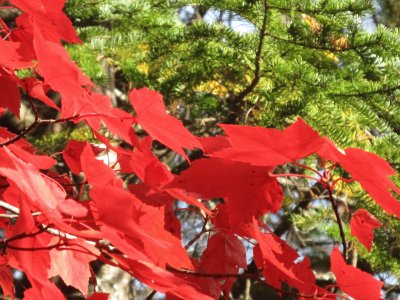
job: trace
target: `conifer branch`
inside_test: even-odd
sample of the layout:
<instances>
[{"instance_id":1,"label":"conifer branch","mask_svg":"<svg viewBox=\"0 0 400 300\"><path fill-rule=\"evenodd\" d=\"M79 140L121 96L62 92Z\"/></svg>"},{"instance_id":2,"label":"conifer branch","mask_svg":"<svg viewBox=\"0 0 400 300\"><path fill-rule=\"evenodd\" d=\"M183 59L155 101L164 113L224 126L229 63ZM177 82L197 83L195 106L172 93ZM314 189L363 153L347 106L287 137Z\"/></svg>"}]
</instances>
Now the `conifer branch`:
<instances>
[{"instance_id":1,"label":"conifer branch","mask_svg":"<svg viewBox=\"0 0 400 300\"><path fill-rule=\"evenodd\" d=\"M329 96L340 97L359 97L371 95L382 94L389 94L398 90L400 90L400 85L396 85L394 86L389 88L385 88L376 90L363 92L347 93L330 93Z\"/></svg>"},{"instance_id":2,"label":"conifer branch","mask_svg":"<svg viewBox=\"0 0 400 300\"><path fill-rule=\"evenodd\" d=\"M376 45L381 41L378 37L376 40L362 44L356 45L349 45L348 47L344 47L340 49L333 47L321 45L310 44L288 39L274 34L269 32L265 32L265 35L277 40L288 43L305 48L319 50L323 51L340 52L344 52L357 49L366 47L370 47Z\"/></svg>"}]
</instances>

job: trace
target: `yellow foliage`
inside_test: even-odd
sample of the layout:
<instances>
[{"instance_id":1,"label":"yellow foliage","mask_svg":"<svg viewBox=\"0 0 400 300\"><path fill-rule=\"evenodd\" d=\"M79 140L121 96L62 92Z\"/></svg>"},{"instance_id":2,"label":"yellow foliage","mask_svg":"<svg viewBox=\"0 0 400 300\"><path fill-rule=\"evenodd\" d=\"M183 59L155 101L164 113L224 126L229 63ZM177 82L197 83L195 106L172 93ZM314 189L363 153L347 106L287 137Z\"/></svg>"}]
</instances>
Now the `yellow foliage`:
<instances>
[{"instance_id":1,"label":"yellow foliage","mask_svg":"<svg viewBox=\"0 0 400 300\"><path fill-rule=\"evenodd\" d=\"M324 50L326 51L323 51L323 53L325 57L326 58L334 63L334 64L339 65L340 61L338 57L335 54L328 50Z\"/></svg>"},{"instance_id":2,"label":"yellow foliage","mask_svg":"<svg viewBox=\"0 0 400 300\"><path fill-rule=\"evenodd\" d=\"M196 92L200 92L209 93L224 98L228 96L229 90L223 85L219 82L215 80L211 80L198 85L194 88Z\"/></svg>"},{"instance_id":3,"label":"yellow foliage","mask_svg":"<svg viewBox=\"0 0 400 300\"><path fill-rule=\"evenodd\" d=\"M322 29L323 25L320 23L314 18L308 15L304 14L301 15L301 16L305 24L306 24L310 27L312 32L315 34L319 33Z\"/></svg>"},{"instance_id":4,"label":"yellow foliage","mask_svg":"<svg viewBox=\"0 0 400 300\"><path fill-rule=\"evenodd\" d=\"M145 75L147 76L149 72L149 64L147 63L140 63L137 67L137 69L140 73Z\"/></svg>"},{"instance_id":5,"label":"yellow foliage","mask_svg":"<svg viewBox=\"0 0 400 300\"><path fill-rule=\"evenodd\" d=\"M342 36L341 36L337 38L333 37L331 39L332 46L337 50L343 50L348 48L349 47L349 43L346 37Z\"/></svg>"}]
</instances>

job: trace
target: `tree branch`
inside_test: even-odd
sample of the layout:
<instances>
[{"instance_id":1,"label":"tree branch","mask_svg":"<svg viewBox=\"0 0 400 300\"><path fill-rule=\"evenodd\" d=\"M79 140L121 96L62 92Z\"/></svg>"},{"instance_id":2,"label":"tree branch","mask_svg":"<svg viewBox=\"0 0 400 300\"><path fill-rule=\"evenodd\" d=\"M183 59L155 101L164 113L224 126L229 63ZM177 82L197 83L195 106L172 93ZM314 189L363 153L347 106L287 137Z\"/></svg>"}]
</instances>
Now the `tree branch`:
<instances>
[{"instance_id":1,"label":"tree branch","mask_svg":"<svg viewBox=\"0 0 400 300\"><path fill-rule=\"evenodd\" d=\"M395 91L400 90L400 85L397 85L395 86L383 89L374 90L374 91L361 92L349 93L345 94L333 93L328 94L329 96L340 97L360 97L370 95L381 94L385 94L390 93Z\"/></svg>"},{"instance_id":2,"label":"tree branch","mask_svg":"<svg viewBox=\"0 0 400 300\"><path fill-rule=\"evenodd\" d=\"M328 182L326 185L327 192L328 190L329 199L330 201L335 214L336 220L339 227L339 230L342 242L343 250L343 256L346 260L347 258L347 244L345 236L345 234L343 226L339 213L337 204L333 196L332 189L331 185Z\"/></svg>"},{"instance_id":3,"label":"tree branch","mask_svg":"<svg viewBox=\"0 0 400 300\"><path fill-rule=\"evenodd\" d=\"M379 40L374 41L363 44L350 46L340 49L333 47L317 45L310 44L288 39L275 35L274 34L269 32L265 32L265 35L277 40L288 43L305 48L311 49L328 51L335 52L344 52L357 49L363 47L369 47L378 44Z\"/></svg>"},{"instance_id":4,"label":"tree branch","mask_svg":"<svg viewBox=\"0 0 400 300\"><path fill-rule=\"evenodd\" d=\"M282 294L291 295L304 298L317 299L332 299L321 295L322 296L316 295L311 295L301 294L281 289L273 286L268 283L259 277L262 270L260 270L255 274L241 273L243 274L231 273L213 273L199 272L191 270L185 269L177 269L167 264L166 269L171 272L180 273L185 275L198 277L215 278L215 279L222 278L243 278L256 280L262 284L267 286Z\"/></svg>"},{"instance_id":5,"label":"tree branch","mask_svg":"<svg viewBox=\"0 0 400 300\"><path fill-rule=\"evenodd\" d=\"M252 82L233 99L233 101L237 101L239 102L243 100L248 94L252 92L258 83L260 79L260 74L262 54L262 49L266 34L267 18L268 5L266 1L264 1L264 14L262 23L259 34L259 41L254 61L255 68L254 71L254 76Z\"/></svg>"}]
</instances>

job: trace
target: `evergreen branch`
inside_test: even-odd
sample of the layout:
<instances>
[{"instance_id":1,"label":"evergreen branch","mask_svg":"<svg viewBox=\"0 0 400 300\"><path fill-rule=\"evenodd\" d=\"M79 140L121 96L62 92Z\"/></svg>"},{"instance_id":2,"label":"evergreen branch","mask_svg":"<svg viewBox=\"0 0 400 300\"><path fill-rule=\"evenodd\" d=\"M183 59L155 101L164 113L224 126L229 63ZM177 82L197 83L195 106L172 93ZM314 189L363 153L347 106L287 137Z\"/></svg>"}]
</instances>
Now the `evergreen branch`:
<instances>
[{"instance_id":1,"label":"evergreen branch","mask_svg":"<svg viewBox=\"0 0 400 300\"><path fill-rule=\"evenodd\" d=\"M342 93L344 94L336 93L329 93L329 96L340 97L360 97L368 95L384 94L388 94L395 91L400 90L400 85L397 85L389 88L381 89L370 91L363 92L349 93Z\"/></svg>"},{"instance_id":2,"label":"evergreen branch","mask_svg":"<svg viewBox=\"0 0 400 300\"><path fill-rule=\"evenodd\" d=\"M379 43L379 39L374 41L358 45L348 46L340 49L333 47L311 44L288 39L281 37L269 32L265 32L265 36L266 35L276 40L277 40L288 43L305 48L319 50L335 52L344 52L352 50L354 50L365 47L370 47L378 44Z\"/></svg>"},{"instance_id":3,"label":"evergreen branch","mask_svg":"<svg viewBox=\"0 0 400 300\"><path fill-rule=\"evenodd\" d=\"M356 7L355 8L353 4L349 4L351 5L345 7L332 9L323 9L325 8L317 9L319 8L311 9L306 9L299 7L301 6L293 7L286 7L270 5L267 7L270 9L278 10L284 12L293 12L293 11L301 13L310 14L321 14L323 13L335 15L334 14L342 13L351 12L355 14L360 14L365 13L365 10L370 8L368 7Z\"/></svg>"}]
</instances>

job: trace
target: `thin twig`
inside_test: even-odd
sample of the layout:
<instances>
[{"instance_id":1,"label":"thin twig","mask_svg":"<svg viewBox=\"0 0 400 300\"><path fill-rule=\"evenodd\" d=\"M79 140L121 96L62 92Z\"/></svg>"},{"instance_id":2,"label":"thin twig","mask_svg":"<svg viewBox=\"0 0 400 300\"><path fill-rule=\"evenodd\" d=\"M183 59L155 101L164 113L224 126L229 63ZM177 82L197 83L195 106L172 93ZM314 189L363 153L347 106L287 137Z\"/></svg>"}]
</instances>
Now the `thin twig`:
<instances>
[{"instance_id":1,"label":"thin twig","mask_svg":"<svg viewBox=\"0 0 400 300\"><path fill-rule=\"evenodd\" d=\"M325 185L328 192L329 198L330 201L335 214L336 220L339 227L339 230L342 242L343 250L343 256L346 260L347 258L347 244L345 236L345 234L342 222L339 214L338 207L338 206L333 196L332 189L331 185L329 183Z\"/></svg>"},{"instance_id":2,"label":"thin twig","mask_svg":"<svg viewBox=\"0 0 400 300\"><path fill-rule=\"evenodd\" d=\"M186 250L190 248L201 236L203 234L207 232L206 228L208 221L208 217L206 217L205 221L201 230L193 239L189 242L188 243L185 247Z\"/></svg>"},{"instance_id":3,"label":"thin twig","mask_svg":"<svg viewBox=\"0 0 400 300\"><path fill-rule=\"evenodd\" d=\"M264 285L269 287L280 293L304 298L321 299L332 299L324 296L312 295L301 294L281 289L271 285L259 277L260 270L255 274L243 273L239 274L235 273L213 273L199 272L191 270L185 269L177 269L167 264L166 269L169 271L197 277L216 278L214 279L223 278L239 278L252 279L257 281Z\"/></svg>"}]
</instances>

